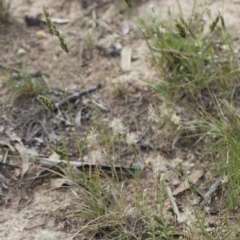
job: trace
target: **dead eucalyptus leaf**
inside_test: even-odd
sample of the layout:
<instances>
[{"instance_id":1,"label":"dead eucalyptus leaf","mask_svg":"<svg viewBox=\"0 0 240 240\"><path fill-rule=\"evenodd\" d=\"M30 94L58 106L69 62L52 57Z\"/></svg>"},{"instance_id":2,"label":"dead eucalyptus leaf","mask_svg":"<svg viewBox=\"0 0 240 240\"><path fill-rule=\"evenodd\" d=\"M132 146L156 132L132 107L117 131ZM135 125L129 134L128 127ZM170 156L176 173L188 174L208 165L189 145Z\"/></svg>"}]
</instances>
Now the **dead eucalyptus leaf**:
<instances>
[{"instance_id":1,"label":"dead eucalyptus leaf","mask_svg":"<svg viewBox=\"0 0 240 240\"><path fill-rule=\"evenodd\" d=\"M177 195L190 188L189 184L189 180L194 183L195 183L201 178L203 174L203 170L197 170L194 172L185 179L185 181L180 184L173 192L173 195Z\"/></svg>"},{"instance_id":2,"label":"dead eucalyptus leaf","mask_svg":"<svg viewBox=\"0 0 240 240\"><path fill-rule=\"evenodd\" d=\"M176 202L175 197L174 199L173 194L170 187L168 185L166 189L166 190L169 198L171 202L172 206L172 208L177 217L177 221L179 222L181 218L181 214L180 213L177 205Z\"/></svg>"}]
</instances>

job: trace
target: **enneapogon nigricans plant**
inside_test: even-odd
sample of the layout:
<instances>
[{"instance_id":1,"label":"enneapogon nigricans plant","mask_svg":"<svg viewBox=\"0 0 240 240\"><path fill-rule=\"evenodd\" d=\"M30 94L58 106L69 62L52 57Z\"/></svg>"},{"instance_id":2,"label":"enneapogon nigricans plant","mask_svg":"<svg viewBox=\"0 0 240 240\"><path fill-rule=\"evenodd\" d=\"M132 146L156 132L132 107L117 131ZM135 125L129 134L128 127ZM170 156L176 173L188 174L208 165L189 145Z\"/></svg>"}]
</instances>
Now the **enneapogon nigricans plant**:
<instances>
[{"instance_id":1,"label":"enneapogon nigricans plant","mask_svg":"<svg viewBox=\"0 0 240 240\"><path fill-rule=\"evenodd\" d=\"M62 49L67 53L69 52L69 49L67 45L64 40L64 38L60 33L53 22L52 21L48 12L46 8L44 7L43 6L43 11L47 27L48 27L49 32L52 36L54 35L58 37L59 42Z\"/></svg>"}]
</instances>

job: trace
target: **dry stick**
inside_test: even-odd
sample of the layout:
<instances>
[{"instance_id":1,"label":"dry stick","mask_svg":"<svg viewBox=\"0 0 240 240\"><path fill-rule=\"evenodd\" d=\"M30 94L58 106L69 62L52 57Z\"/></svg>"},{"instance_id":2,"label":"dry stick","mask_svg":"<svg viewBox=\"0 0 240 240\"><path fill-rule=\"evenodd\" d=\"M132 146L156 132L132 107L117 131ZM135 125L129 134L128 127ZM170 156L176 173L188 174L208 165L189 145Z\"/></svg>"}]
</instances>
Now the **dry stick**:
<instances>
[{"instance_id":1,"label":"dry stick","mask_svg":"<svg viewBox=\"0 0 240 240\"><path fill-rule=\"evenodd\" d=\"M40 160L39 163L44 167L50 167L54 165L62 163L69 164L72 166L76 167L80 167L84 165L82 162L72 161L67 162L64 160L59 160L55 159L57 160L51 159L52 160L46 159L44 160Z\"/></svg>"},{"instance_id":2,"label":"dry stick","mask_svg":"<svg viewBox=\"0 0 240 240\"><path fill-rule=\"evenodd\" d=\"M112 170L111 166L105 165L100 165L85 163L74 161L70 161L68 162L64 160L60 160L54 159L56 160L43 159L38 162L44 167L51 167L55 165L63 163L64 164L68 164L77 168L82 169L80 168L88 169L96 167L101 169L104 172L108 172ZM130 167L114 166L115 171L122 174L122 173L126 176L131 177L136 173L140 171L141 171L142 173L143 169L136 167L137 168Z\"/></svg>"},{"instance_id":3,"label":"dry stick","mask_svg":"<svg viewBox=\"0 0 240 240\"><path fill-rule=\"evenodd\" d=\"M78 93L75 93L69 96L65 99L62 100L55 104L56 109L57 109L68 102L70 102L74 101L79 98L85 95L97 90L101 88L101 84L98 84L88 89L82 91Z\"/></svg>"},{"instance_id":4,"label":"dry stick","mask_svg":"<svg viewBox=\"0 0 240 240\"><path fill-rule=\"evenodd\" d=\"M0 67L5 69L14 71L18 73L20 72L20 70L16 68L12 67L1 62L0 63Z\"/></svg>"},{"instance_id":5,"label":"dry stick","mask_svg":"<svg viewBox=\"0 0 240 240\"><path fill-rule=\"evenodd\" d=\"M175 198L174 199L173 194L171 189L168 185L166 188L167 193L172 205L174 213L175 213L177 217L177 221L180 222L181 222L181 217L180 213L178 209L178 207L176 203Z\"/></svg>"},{"instance_id":6,"label":"dry stick","mask_svg":"<svg viewBox=\"0 0 240 240\"><path fill-rule=\"evenodd\" d=\"M220 186L221 182L221 178L218 178L211 186L209 190L206 194L204 199L200 205L201 209L203 209L205 205L209 204L211 201L212 196L218 188Z\"/></svg>"},{"instance_id":7,"label":"dry stick","mask_svg":"<svg viewBox=\"0 0 240 240\"><path fill-rule=\"evenodd\" d=\"M0 162L0 167L2 165L7 166L13 168L18 168L19 170L20 167L6 163Z\"/></svg>"}]
</instances>

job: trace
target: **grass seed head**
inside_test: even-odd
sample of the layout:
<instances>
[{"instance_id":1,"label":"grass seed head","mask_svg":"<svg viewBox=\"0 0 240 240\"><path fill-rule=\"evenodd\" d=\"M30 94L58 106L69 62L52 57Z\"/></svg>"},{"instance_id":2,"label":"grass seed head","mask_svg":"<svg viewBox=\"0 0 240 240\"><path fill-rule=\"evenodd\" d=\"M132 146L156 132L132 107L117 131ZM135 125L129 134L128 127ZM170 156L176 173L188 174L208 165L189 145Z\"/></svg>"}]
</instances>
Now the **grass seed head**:
<instances>
[{"instance_id":1,"label":"grass seed head","mask_svg":"<svg viewBox=\"0 0 240 240\"><path fill-rule=\"evenodd\" d=\"M137 142L138 142L136 134L132 133L127 133L126 137L126 141L129 146L130 147L134 149L138 148L137 147Z\"/></svg>"},{"instance_id":2,"label":"grass seed head","mask_svg":"<svg viewBox=\"0 0 240 240\"><path fill-rule=\"evenodd\" d=\"M58 36L56 37L60 36L60 33L56 27L57 26L53 23L52 22L52 27L53 35Z\"/></svg>"},{"instance_id":3,"label":"grass seed head","mask_svg":"<svg viewBox=\"0 0 240 240\"><path fill-rule=\"evenodd\" d=\"M225 30L226 30L225 22L223 17L224 16L220 15L220 19L222 28Z\"/></svg>"},{"instance_id":4,"label":"grass seed head","mask_svg":"<svg viewBox=\"0 0 240 240\"><path fill-rule=\"evenodd\" d=\"M59 34L58 39L61 47L67 54L69 51L69 49L65 41L64 42L64 37L60 35Z\"/></svg>"},{"instance_id":5,"label":"grass seed head","mask_svg":"<svg viewBox=\"0 0 240 240\"><path fill-rule=\"evenodd\" d=\"M87 140L88 144L93 145L97 142L97 139L98 133L96 133L96 129L97 128L91 127L87 137Z\"/></svg>"},{"instance_id":6,"label":"grass seed head","mask_svg":"<svg viewBox=\"0 0 240 240\"><path fill-rule=\"evenodd\" d=\"M155 123L159 122L159 118L157 114L156 113L155 109L153 107L151 103L148 107L148 121L153 122L151 123L157 122Z\"/></svg>"},{"instance_id":7,"label":"grass seed head","mask_svg":"<svg viewBox=\"0 0 240 240\"><path fill-rule=\"evenodd\" d=\"M219 21L219 17L220 19L219 14L210 26L210 32L212 33L215 29Z\"/></svg>"},{"instance_id":8,"label":"grass seed head","mask_svg":"<svg viewBox=\"0 0 240 240\"><path fill-rule=\"evenodd\" d=\"M42 95L38 95L37 99L38 99L41 104L46 108L46 110L52 113L54 112L55 108L55 106L53 102L50 98L47 97Z\"/></svg>"},{"instance_id":9,"label":"grass seed head","mask_svg":"<svg viewBox=\"0 0 240 240\"><path fill-rule=\"evenodd\" d=\"M126 130L124 125L123 124L121 119L119 118L117 118L115 117L110 124L110 128L112 128L114 135L120 134L121 135L125 133L125 129Z\"/></svg>"},{"instance_id":10,"label":"grass seed head","mask_svg":"<svg viewBox=\"0 0 240 240\"><path fill-rule=\"evenodd\" d=\"M175 19L176 23L175 25L178 30L178 32L180 36L180 37L185 38L187 37L187 32L185 27L180 23L176 20Z\"/></svg>"},{"instance_id":11,"label":"grass seed head","mask_svg":"<svg viewBox=\"0 0 240 240\"><path fill-rule=\"evenodd\" d=\"M100 162L103 158L103 154L102 153L100 150L92 150L94 151L90 152L90 160L92 164L96 164Z\"/></svg>"},{"instance_id":12,"label":"grass seed head","mask_svg":"<svg viewBox=\"0 0 240 240\"><path fill-rule=\"evenodd\" d=\"M67 53L69 52L69 49L65 41L64 42L64 38L60 33L58 29L57 29L55 24L52 22L49 14L46 8L44 7L43 6L43 11L46 23L47 26L50 34L53 35L57 36L59 41L59 43L62 49Z\"/></svg>"},{"instance_id":13,"label":"grass seed head","mask_svg":"<svg viewBox=\"0 0 240 240\"><path fill-rule=\"evenodd\" d=\"M44 7L43 6L43 11L47 27L48 27L48 30L51 35L54 35L54 31L53 27L54 25L51 20L50 16L46 8Z\"/></svg>"}]
</instances>

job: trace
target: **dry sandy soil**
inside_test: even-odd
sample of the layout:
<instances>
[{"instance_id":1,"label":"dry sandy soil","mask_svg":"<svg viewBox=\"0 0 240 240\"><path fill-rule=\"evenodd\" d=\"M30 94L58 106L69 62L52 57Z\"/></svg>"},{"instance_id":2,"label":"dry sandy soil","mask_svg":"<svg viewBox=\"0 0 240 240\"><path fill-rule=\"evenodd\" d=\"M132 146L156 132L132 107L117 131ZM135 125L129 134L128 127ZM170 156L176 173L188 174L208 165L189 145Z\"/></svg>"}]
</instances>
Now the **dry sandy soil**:
<instances>
[{"instance_id":1,"label":"dry sandy soil","mask_svg":"<svg viewBox=\"0 0 240 240\"><path fill-rule=\"evenodd\" d=\"M103 109L103 119L107 123L115 116L121 116L125 121L134 115L136 119L131 124L131 131L142 132L146 129L147 108L150 102L155 106L161 105L163 100L152 92L145 81L161 81L161 73L151 67L150 56L147 46L138 29L135 17L130 14L123 1L95 0L82 1L66 0L53 1L49 0L38 1L24 0L11 0L10 14L8 22L0 25L0 48L1 64L28 72L47 72L48 89L59 101L59 96L62 96L60 78L64 79L67 92L71 93L83 90L83 84L80 78L79 73L86 87L88 88L100 83L102 88L93 93L93 99L112 111L105 113ZM66 188L51 190L48 185L41 184L33 189L31 193L19 192L18 187L7 186L11 189L0 208L0 239L12 240L29 239L71 239L75 230L79 227L77 222L71 222L63 216L71 209L70 192ZM176 167L178 157L184 158L186 171L193 172L194 167L202 163L194 154L195 148L183 142L178 143L174 153L170 152L172 143L164 140L158 144L162 152L157 154L150 151L144 151L142 158L151 165L142 189L151 189L151 185L154 180L151 173L157 167L164 171L166 178L170 182L178 178L163 167L166 162ZM68 56L63 52L49 34L44 24L37 26L27 26L23 16L35 17L42 12L43 4L48 10L51 17L70 20L65 24L57 24L58 29L65 37L70 49ZM230 28L235 36L239 35L240 17L240 1L234 0L220 1L216 0L209 8L213 15L219 11L223 12L226 23ZM176 15L179 11L175 0L164 0L142 1L135 1L135 5L140 16L147 20L152 13L151 6L154 6L156 16L164 19L167 15L168 8ZM12 126L9 119L16 125L16 118L21 122L26 121L26 114L33 116L24 107L30 108L30 112L35 110L32 106L22 102L16 105L12 118L8 115L2 115L0 124L2 129L0 133L1 140L12 144L16 148L15 142L4 132ZM121 67L120 55L108 55L97 49L96 44L111 50L116 44L124 47L129 46L132 50L132 59L130 71L124 71ZM49 157L51 152L35 145L31 138L21 131L25 127L21 125L11 130L23 141L25 148L36 151L40 156ZM124 100L116 100L112 91L112 85L120 82L124 85L126 93ZM78 159L78 151L70 135L67 140L73 161ZM183 12L188 16L191 12L192 0L180 1ZM0 90L1 96L1 103L6 103L10 93L4 85ZM6 68L0 66L0 79L5 80L9 77L6 73ZM0 145L0 156L7 156L9 149L4 146ZM85 131L91 122L87 116L80 130ZM74 113L78 114L79 108L75 103ZM127 159L125 164L130 165L131 159ZM12 165L22 165L11 160ZM200 1L195 8L200 10ZM173 188L180 183L175 181ZM210 217L209 222L214 221L214 218ZM161 166L157 165L161 158ZM60 140L52 137L56 142ZM25 204L20 203L23 198ZM83 239L80 235L77 239ZM20 106L23 114L19 111Z\"/></svg>"}]
</instances>

